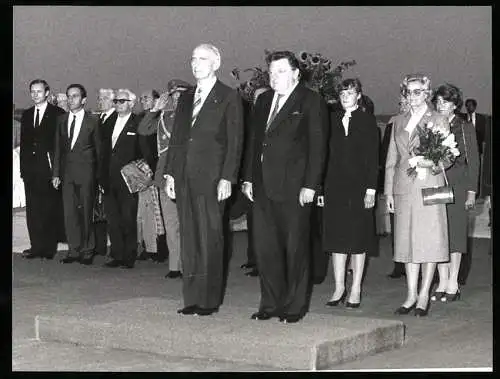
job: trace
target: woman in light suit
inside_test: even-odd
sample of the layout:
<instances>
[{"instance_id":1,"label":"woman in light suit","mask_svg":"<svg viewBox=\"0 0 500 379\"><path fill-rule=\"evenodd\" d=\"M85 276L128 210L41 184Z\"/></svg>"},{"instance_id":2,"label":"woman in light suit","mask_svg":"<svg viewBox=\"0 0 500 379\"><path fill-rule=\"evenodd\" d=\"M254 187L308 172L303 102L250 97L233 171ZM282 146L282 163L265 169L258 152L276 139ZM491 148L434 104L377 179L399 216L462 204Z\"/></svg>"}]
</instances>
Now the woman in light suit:
<instances>
[{"instance_id":1,"label":"woman in light suit","mask_svg":"<svg viewBox=\"0 0 500 379\"><path fill-rule=\"evenodd\" d=\"M431 91L429 78L421 74L405 76L401 88L410 105L410 111L395 117L387 154L384 189L388 210L394 214L394 261L405 263L407 286L407 297L403 304L394 312L399 315L407 314L415 308L415 316L427 316L429 306L429 292L437 263L449 260L446 206L442 204L424 206L421 192L422 188L444 185L444 175L431 161L425 160L420 161L417 167L425 173L425 178L408 176L409 158L414 156L414 148L419 145L418 126L423 128L429 122L449 128L448 120L430 108L427 104ZM420 290L418 292L418 277L422 268L422 278Z\"/></svg>"}]
</instances>

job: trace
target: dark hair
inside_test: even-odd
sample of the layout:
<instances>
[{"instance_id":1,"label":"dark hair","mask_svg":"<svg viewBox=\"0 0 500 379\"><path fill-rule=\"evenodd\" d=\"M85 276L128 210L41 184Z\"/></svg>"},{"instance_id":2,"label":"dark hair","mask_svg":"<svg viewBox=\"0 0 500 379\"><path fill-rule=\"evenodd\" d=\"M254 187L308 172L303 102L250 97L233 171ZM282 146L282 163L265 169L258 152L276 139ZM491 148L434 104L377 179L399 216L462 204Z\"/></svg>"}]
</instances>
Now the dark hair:
<instances>
[{"instance_id":1,"label":"dark hair","mask_svg":"<svg viewBox=\"0 0 500 379\"><path fill-rule=\"evenodd\" d=\"M87 92L83 85L79 84L71 84L67 87L66 91L66 95L68 95L68 90L72 88L78 88L80 91L80 95L81 93L82 98L86 98L87 96Z\"/></svg>"},{"instance_id":2,"label":"dark hair","mask_svg":"<svg viewBox=\"0 0 500 379\"><path fill-rule=\"evenodd\" d=\"M292 69L299 69L299 62L294 53L289 51L275 51L273 52L272 52L266 56L266 62L268 66L274 61L282 59L287 59Z\"/></svg>"},{"instance_id":3,"label":"dark hair","mask_svg":"<svg viewBox=\"0 0 500 379\"><path fill-rule=\"evenodd\" d=\"M153 99L158 99L160 96L159 92L157 90L153 89L152 91L152 95Z\"/></svg>"},{"instance_id":4,"label":"dark hair","mask_svg":"<svg viewBox=\"0 0 500 379\"><path fill-rule=\"evenodd\" d=\"M438 96L441 96L445 101L452 102L456 107L457 112L462 108L463 102L462 97L462 93L460 89L454 85L449 83L446 83L441 85L435 90L431 101L436 106Z\"/></svg>"},{"instance_id":5,"label":"dark hair","mask_svg":"<svg viewBox=\"0 0 500 379\"><path fill-rule=\"evenodd\" d=\"M357 93L362 94L362 87L361 83L358 78L349 78L344 80L336 86L336 92L340 95L341 91L350 89L354 89Z\"/></svg>"},{"instance_id":6,"label":"dark hair","mask_svg":"<svg viewBox=\"0 0 500 379\"><path fill-rule=\"evenodd\" d=\"M35 84L42 84L44 87L45 92L50 91L50 88L48 84L45 80L41 79L35 79L31 81L29 85L29 89L31 92L31 87Z\"/></svg>"},{"instance_id":7,"label":"dark hair","mask_svg":"<svg viewBox=\"0 0 500 379\"><path fill-rule=\"evenodd\" d=\"M477 101L475 99L469 98L471 99L467 99L465 102L465 105L470 102L471 103L475 106L473 107L477 107Z\"/></svg>"}]
</instances>

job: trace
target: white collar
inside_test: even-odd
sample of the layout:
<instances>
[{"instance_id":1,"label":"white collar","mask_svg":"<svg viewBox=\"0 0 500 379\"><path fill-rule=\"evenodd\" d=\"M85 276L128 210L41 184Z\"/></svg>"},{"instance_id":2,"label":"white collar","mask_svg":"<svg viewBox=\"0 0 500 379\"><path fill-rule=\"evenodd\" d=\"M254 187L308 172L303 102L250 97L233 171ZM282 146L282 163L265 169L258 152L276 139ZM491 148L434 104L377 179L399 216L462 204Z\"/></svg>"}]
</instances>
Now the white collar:
<instances>
[{"instance_id":1,"label":"white collar","mask_svg":"<svg viewBox=\"0 0 500 379\"><path fill-rule=\"evenodd\" d=\"M280 95L284 96L281 98L286 98L290 96L290 95L295 89L299 83L299 81L297 81L292 87L288 89L289 90L282 94L280 94ZM276 97L278 94L278 93L279 92L275 91Z\"/></svg>"},{"instance_id":2,"label":"white collar","mask_svg":"<svg viewBox=\"0 0 500 379\"><path fill-rule=\"evenodd\" d=\"M75 113L74 114L71 110L69 113L70 118L69 116L70 120L72 116L76 116L78 119L83 118L85 112L84 109L85 108L81 108L80 110Z\"/></svg>"},{"instance_id":3,"label":"white collar","mask_svg":"<svg viewBox=\"0 0 500 379\"><path fill-rule=\"evenodd\" d=\"M211 77L213 78L208 78L204 80L197 83L196 91L199 89L201 89L202 93L206 95L208 94L215 84L217 80L217 77L215 76Z\"/></svg>"},{"instance_id":4,"label":"white collar","mask_svg":"<svg viewBox=\"0 0 500 379\"><path fill-rule=\"evenodd\" d=\"M115 108L110 108L110 109L106 111L101 113L101 115L104 114L106 119L108 117L115 111Z\"/></svg>"},{"instance_id":5,"label":"white collar","mask_svg":"<svg viewBox=\"0 0 500 379\"><path fill-rule=\"evenodd\" d=\"M39 112L44 113L48 105L48 103L46 100L44 103L37 105L35 105L35 108L40 110L39 111Z\"/></svg>"}]
</instances>

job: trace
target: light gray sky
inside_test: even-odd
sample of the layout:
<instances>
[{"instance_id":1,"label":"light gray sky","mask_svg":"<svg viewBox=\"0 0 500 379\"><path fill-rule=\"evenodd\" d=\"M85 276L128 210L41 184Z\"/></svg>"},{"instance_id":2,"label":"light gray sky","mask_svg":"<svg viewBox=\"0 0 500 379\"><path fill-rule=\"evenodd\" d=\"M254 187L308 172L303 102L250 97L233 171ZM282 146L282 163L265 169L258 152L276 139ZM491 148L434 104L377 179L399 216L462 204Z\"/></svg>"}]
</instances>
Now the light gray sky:
<instances>
[{"instance_id":1,"label":"light gray sky","mask_svg":"<svg viewBox=\"0 0 500 379\"><path fill-rule=\"evenodd\" d=\"M95 107L96 93L99 87L128 88L137 93L148 88L163 90L170 79L179 78L193 83L189 62L192 50L198 43L211 42L221 49L223 62L218 77L235 88L239 84L228 75L234 67L246 68L260 65L264 67L264 50L287 49L297 53L303 50L321 53L336 62L355 59L358 64L345 73L345 77L359 77L364 87L364 92L374 100L377 114L397 112L399 84L405 74L419 71L430 75L433 86L448 81L462 88L465 97L477 98L479 112L492 113L492 13L490 7L461 6L455 7L388 7L142 7L14 6L14 102L18 108L31 105L27 85L30 80L39 77L46 79L55 92L63 92L70 83L82 83L89 92L88 106Z\"/></svg>"}]
</instances>

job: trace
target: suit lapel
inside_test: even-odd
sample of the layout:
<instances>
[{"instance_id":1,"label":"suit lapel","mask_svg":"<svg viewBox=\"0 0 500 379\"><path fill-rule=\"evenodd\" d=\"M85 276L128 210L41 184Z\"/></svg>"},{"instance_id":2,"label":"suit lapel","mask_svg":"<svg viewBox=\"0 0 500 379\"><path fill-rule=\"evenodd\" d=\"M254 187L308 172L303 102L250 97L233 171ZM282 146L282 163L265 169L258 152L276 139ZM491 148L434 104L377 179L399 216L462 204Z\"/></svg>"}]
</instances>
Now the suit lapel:
<instances>
[{"instance_id":1,"label":"suit lapel","mask_svg":"<svg viewBox=\"0 0 500 379\"><path fill-rule=\"evenodd\" d=\"M112 148L113 151L116 150L120 143L120 142L123 138L123 136L127 134L128 130L129 129L132 122L133 114L131 114L124 127L120 133L115 144ZM116 125L116 120L115 123Z\"/></svg>"},{"instance_id":2,"label":"suit lapel","mask_svg":"<svg viewBox=\"0 0 500 379\"><path fill-rule=\"evenodd\" d=\"M287 118L294 104L303 96L302 85L298 84L297 86L290 95L279 111L267 130L267 133L269 133L277 127L283 120ZM273 96L271 99L271 104L272 102ZM267 123L267 116L266 121Z\"/></svg>"},{"instance_id":3,"label":"suit lapel","mask_svg":"<svg viewBox=\"0 0 500 379\"><path fill-rule=\"evenodd\" d=\"M87 133L88 127L87 129L88 117L89 117L87 113L88 112L85 112L83 117L82 122L79 133L76 140L74 145L73 148L75 148L79 142L83 137L82 138L82 134ZM76 133L76 130L75 131Z\"/></svg>"}]
</instances>

